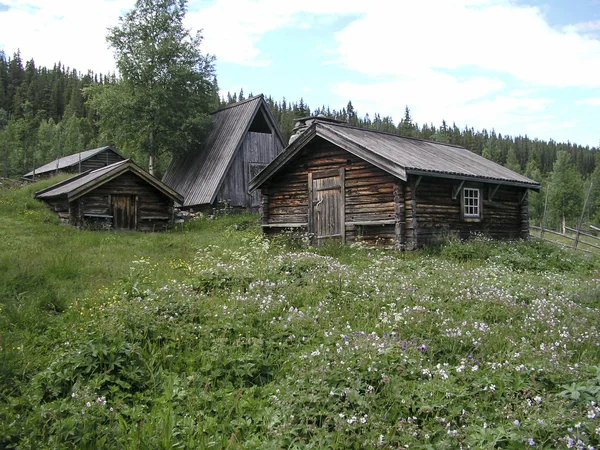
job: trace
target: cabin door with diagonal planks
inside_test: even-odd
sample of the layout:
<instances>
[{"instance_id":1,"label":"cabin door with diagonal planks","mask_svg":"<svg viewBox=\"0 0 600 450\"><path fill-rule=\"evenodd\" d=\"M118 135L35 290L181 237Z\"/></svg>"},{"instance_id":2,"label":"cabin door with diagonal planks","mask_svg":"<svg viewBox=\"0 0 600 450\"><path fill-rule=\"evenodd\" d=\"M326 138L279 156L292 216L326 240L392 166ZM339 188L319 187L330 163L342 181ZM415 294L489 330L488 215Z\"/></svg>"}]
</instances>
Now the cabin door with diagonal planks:
<instances>
[{"instance_id":1,"label":"cabin door with diagonal planks","mask_svg":"<svg viewBox=\"0 0 600 450\"><path fill-rule=\"evenodd\" d=\"M137 222L137 204L135 195L111 195L111 206L113 218L113 226L115 230L135 230Z\"/></svg>"},{"instance_id":2,"label":"cabin door with diagonal planks","mask_svg":"<svg viewBox=\"0 0 600 450\"><path fill-rule=\"evenodd\" d=\"M345 241L345 211L344 178L344 168L319 172L309 173L308 177L309 189L309 231L314 234L316 239L319 244L331 239Z\"/></svg>"}]
</instances>

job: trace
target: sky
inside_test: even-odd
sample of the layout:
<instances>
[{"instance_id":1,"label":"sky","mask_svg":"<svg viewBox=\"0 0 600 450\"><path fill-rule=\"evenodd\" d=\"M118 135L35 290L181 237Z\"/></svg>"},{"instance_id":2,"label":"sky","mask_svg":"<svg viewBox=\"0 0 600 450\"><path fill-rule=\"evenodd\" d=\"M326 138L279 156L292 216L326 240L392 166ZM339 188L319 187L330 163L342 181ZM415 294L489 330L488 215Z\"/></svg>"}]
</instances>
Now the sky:
<instances>
[{"instance_id":1,"label":"sky","mask_svg":"<svg viewBox=\"0 0 600 450\"><path fill-rule=\"evenodd\" d=\"M461 127L494 129L499 133L572 142L596 148L600 143L600 0L188 0L187 28L203 31L202 51L216 56L216 71L221 92L261 93L296 103L301 98L313 109L324 105L338 110L351 101L359 115L379 113L399 121L408 105L414 122L440 124L443 120ZM10 57L19 49L24 60L33 58L38 66L52 66L57 62L84 72L106 73L115 70L114 57L105 40L107 28L119 24L119 18L134 6L134 0L0 0L0 48Z\"/></svg>"}]
</instances>

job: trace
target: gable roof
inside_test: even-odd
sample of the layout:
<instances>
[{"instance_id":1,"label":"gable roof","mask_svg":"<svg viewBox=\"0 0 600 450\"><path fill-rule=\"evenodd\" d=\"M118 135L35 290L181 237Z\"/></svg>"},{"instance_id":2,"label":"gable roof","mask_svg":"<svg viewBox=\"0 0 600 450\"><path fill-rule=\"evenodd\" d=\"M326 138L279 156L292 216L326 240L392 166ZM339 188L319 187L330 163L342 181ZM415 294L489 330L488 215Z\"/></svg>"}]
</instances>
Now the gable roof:
<instances>
[{"instance_id":1,"label":"gable roof","mask_svg":"<svg viewBox=\"0 0 600 450\"><path fill-rule=\"evenodd\" d=\"M182 193L185 198L184 206L207 204L212 204L234 158L257 114L261 111L275 134L276 138L280 140L283 148L285 146L283 138L262 94L243 101L228 105L212 113L215 121L214 126L206 141L198 151L189 153L172 161L163 178L163 182Z\"/></svg>"},{"instance_id":2,"label":"gable roof","mask_svg":"<svg viewBox=\"0 0 600 450\"><path fill-rule=\"evenodd\" d=\"M249 183L249 190L253 191L257 189L278 171L315 137L321 137L406 182L408 174L430 176L517 186L540 190L541 184L459 146L409 137L333 123L316 122L312 125L290 145L270 164Z\"/></svg>"},{"instance_id":3,"label":"gable roof","mask_svg":"<svg viewBox=\"0 0 600 450\"><path fill-rule=\"evenodd\" d=\"M35 198L43 199L64 196L70 201L74 200L126 172L132 172L176 202L183 203L183 197L177 192L138 166L132 161L128 159L98 169L85 172L67 180L58 183L35 193Z\"/></svg>"},{"instance_id":4,"label":"gable roof","mask_svg":"<svg viewBox=\"0 0 600 450\"><path fill-rule=\"evenodd\" d=\"M88 150L56 159L53 161L37 168L33 171L31 171L24 175L23 178L33 177L34 173L37 175L54 171L77 165L81 161L86 160L96 155L105 151L111 151L123 159L126 159L110 146L105 146L98 148Z\"/></svg>"}]
</instances>

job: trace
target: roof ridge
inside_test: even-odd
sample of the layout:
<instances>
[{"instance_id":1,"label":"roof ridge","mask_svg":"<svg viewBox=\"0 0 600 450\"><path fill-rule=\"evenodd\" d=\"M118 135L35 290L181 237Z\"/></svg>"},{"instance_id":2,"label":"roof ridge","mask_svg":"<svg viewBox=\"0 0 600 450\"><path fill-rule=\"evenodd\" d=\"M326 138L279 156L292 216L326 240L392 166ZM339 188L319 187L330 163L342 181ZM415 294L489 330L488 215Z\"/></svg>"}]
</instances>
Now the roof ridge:
<instances>
[{"instance_id":1,"label":"roof ridge","mask_svg":"<svg viewBox=\"0 0 600 450\"><path fill-rule=\"evenodd\" d=\"M252 101L254 101L260 98L264 99L264 94L260 93L262 94L255 95L244 100L224 106L216 110L211 112L210 114L215 114L224 110L230 109Z\"/></svg>"},{"instance_id":2,"label":"roof ridge","mask_svg":"<svg viewBox=\"0 0 600 450\"><path fill-rule=\"evenodd\" d=\"M54 170L54 168L45 170L39 173L38 170L51 164L58 164L68 158L79 157L78 160L84 161L105 150L109 149L118 155L121 156L111 145L107 145L101 147L90 149L85 150L71 154L67 155L63 155L59 156L53 160L43 164L26 173L23 177L27 177L34 174L42 173L46 173L50 171ZM81 155L86 154L84 158L81 159Z\"/></svg>"},{"instance_id":3,"label":"roof ridge","mask_svg":"<svg viewBox=\"0 0 600 450\"><path fill-rule=\"evenodd\" d=\"M408 136L401 135L394 133L371 129L362 127L355 126L344 123L320 122L316 121L315 123L327 126L331 126L348 128L380 134L386 135L398 138L407 139L416 141L436 144L448 146L457 148L466 149L466 147L454 144L446 143L438 141L431 140Z\"/></svg>"}]
</instances>

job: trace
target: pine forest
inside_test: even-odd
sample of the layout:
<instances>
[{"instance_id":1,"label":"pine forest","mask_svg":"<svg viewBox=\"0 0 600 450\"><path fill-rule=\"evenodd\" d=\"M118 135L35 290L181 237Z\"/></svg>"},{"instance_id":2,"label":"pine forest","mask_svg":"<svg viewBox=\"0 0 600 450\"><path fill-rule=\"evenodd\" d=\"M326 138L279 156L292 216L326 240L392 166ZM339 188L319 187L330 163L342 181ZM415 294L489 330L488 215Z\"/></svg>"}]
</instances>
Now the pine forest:
<instances>
[{"instance_id":1,"label":"pine forest","mask_svg":"<svg viewBox=\"0 0 600 450\"><path fill-rule=\"evenodd\" d=\"M100 103L91 99L95 89L117 85L121 82L115 74L84 73L57 63L51 68L37 66L33 59L24 62L18 52L11 57L0 50L0 176L7 178L18 178L35 167L64 156L104 145L114 145L124 156L132 158L142 166L148 168L148 158L135 146L121 140L103 115L110 115ZM360 114L349 101L346 107L334 110L325 105L311 109L302 98L298 101L278 100L265 93L267 102L286 140L291 136L296 118L319 114L345 121L351 125L407 136L459 145L542 183L544 187L541 193L531 193L531 217L537 223L542 219L545 201L549 201L546 222L555 227L564 219L573 224L578 220L589 185L593 183L585 215L590 222L600 222L600 163L596 160L597 148L584 147L570 142L547 141L503 134L492 128L479 130L467 126L460 128L454 123L444 121L440 124L413 122L408 105L404 116L397 124L391 117L378 114ZM209 85L206 92L205 107L208 111L251 97L252 93L245 95L243 91L219 97L216 75L208 73ZM156 174L160 176L169 162L172 153L165 152L157 155ZM566 195L570 202L561 201Z\"/></svg>"}]
</instances>

